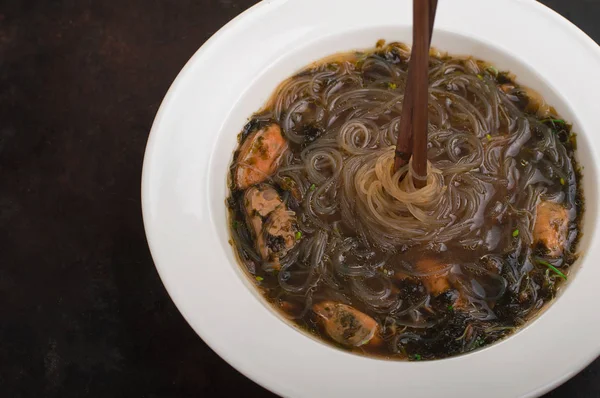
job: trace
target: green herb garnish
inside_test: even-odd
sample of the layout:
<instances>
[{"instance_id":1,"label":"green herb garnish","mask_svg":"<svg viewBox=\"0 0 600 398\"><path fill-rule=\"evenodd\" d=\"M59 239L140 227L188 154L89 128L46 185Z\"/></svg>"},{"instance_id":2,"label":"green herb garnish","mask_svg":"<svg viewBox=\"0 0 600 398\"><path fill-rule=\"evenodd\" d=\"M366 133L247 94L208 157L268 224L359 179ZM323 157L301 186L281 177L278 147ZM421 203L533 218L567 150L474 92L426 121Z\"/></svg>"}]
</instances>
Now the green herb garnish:
<instances>
[{"instance_id":1,"label":"green herb garnish","mask_svg":"<svg viewBox=\"0 0 600 398\"><path fill-rule=\"evenodd\" d=\"M301 231L297 231L295 234L295 236L296 240L300 240L302 237L302 233Z\"/></svg>"},{"instance_id":2,"label":"green herb garnish","mask_svg":"<svg viewBox=\"0 0 600 398\"><path fill-rule=\"evenodd\" d=\"M313 184L310 186L310 190L312 191L316 190L316 186L317 185Z\"/></svg>"},{"instance_id":3,"label":"green herb garnish","mask_svg":"<svg viewBox=\"0 0 600 398\"><path fill-rule=\"evenodd\" d=\"M499 72L498 69L491 65L487 67L486 70L495 76L497 76Z\"/></svg>"},{"instance_id":4,"label":"green herb garnish","mask_svg":"<svg viewBox=\"0 0 600 398\"><path fill-rule=\"evenodd\" d=\"M483 76L481 74L477 74L477 78L483 81Z\"/></svg>"},{"instance_id":5,"label":"green herb garnish","mask_svg":"<svg viewBox=\"0 0 600 398\"><path fill-rule=\"evenodd\" d=\"M238 221L233 221L233 228L236 229L237 229L239 224Z\"/></svg>"},{"instance_id":6,"label":"green herb garnish","mask_svg":"<svg viewBox=\"0 0 600 398\"><path fill-rule=\"evenodd\" d=\"M472 346L473 350L474 349L481 347L485 342L483 338L481 337L477 337Z\"/></svg>"},{"instance_id":7,"label":"green herb garnish","mask_svg":"<svg viewBox=\"0 0 600 398\"><path fill-rule=\"evenodd\" d=\"M416 355L413 355L411 359L416 361L420 361L422 358L423 357L419 354L414 354Z\"/></svg>"},{"instance_id":8,"label":"green herb garnish","mask_svg":"<svg viewBox=\"0 0 600 398\"><path fill-rule=\"evenodd\" d=\"M543 123L548 122L549 122L553 124L554 125L555 123L562 124L566 124L565 120L561 119L547 118L540 121Z\"/></svg>"},{"instance_id":9,"label":"green herb garnish","mask_svg":"<svg viewBox=\"0 0 600 398\"><path fill-rule=\"evenodd\" d=\"M567 280L567 276L554 266L548 262L540 259L536 259L536 261L540 264L544 265L554 272L560 277L565 280Z\"/></svg>"},{"instance_id":10,"label":"green herb garnish","mask_svg":"<svg viewBox=\"0 0 600 398\"><path fill-rule=\"evenodd\" d=\"M565 185L565 181L564 178L561 177L560 179L560 183L561 185Z\"/></svg>"},{"instance_id":11,"label":"green herb garnish","mask_svg":"<svg viewBox=\"0 0 600 398\"><path fill-rule=\"evenodd\" d=\"M392 82L389 82L388 84L388 88L394 90L397 88L397 84Z\"/></svg>"},{"instance_id":12,"label":"green herb garnish","mask_svg":"<svg viewBox=\"0 0 600 398\"><path fill-rule=\"evenodd\" d=\"M486 137L489 142L490 140L491 142L492 138L491 134L486 134Z\"/></svg>"},{"instance_id":13,"label":"green herb garnish","mask_svg":"<svg viewBox=\"0 0 600 398\"><path fill-rule=\"evenodd\" d=\"M454 309L453 305L448 305L447 309L449 310L447 311L454 311Z\"/></svg>"},{"instance_id":14,"label":"green herb garnish","mask_svg":"<svg viewBox=\"0 0 600 398\"><path fill-rule=\"evenodd\" d=\"M256 276L255 279L259 282L263 281L264 279L264 278L260 276Z\"/></svg>"},{"instance_id":15,"label":"green herb garnish","mask_svg":"<svg viewBox=\"0 0 600 398\"><path fill-rule=\"evenodd\" d=\"M519 233L519 231L520 230L516 229L512 232L512 236L514 237L518 237Z\"/></svg>"}]
</instances>

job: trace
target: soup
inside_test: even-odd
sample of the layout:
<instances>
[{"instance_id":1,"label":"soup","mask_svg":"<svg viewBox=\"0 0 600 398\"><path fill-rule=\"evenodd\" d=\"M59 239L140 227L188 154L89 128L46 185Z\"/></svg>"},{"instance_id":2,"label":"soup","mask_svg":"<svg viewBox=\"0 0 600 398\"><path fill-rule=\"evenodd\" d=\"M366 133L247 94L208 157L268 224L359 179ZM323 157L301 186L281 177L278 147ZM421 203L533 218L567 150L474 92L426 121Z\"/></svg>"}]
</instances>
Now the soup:
<instances>
[{"instance_id":1,"label":"soup","mask_svg":"<svg viewBox=\"0 0 600 398\"><path fill-rule=\"evenodd\" d=\"M329 343L357 353L401 360L418 360L442 358L469 352L505 337L537 315L556 295L575 259L583 206L579 169L574 158L577 143L569 125L539 95L515 82L514 76L480 60L450 56L432 51L429 67L428 179L424 188L415 188L410 162L395 173L393 165L410 52L402 43L379 44L374 50L336 55L315 63L283 82L266 104L242 130L230 170L230 194L228 200L232 244L244 269L267 300L299 327Z\"/></svg>"}]
</instances>

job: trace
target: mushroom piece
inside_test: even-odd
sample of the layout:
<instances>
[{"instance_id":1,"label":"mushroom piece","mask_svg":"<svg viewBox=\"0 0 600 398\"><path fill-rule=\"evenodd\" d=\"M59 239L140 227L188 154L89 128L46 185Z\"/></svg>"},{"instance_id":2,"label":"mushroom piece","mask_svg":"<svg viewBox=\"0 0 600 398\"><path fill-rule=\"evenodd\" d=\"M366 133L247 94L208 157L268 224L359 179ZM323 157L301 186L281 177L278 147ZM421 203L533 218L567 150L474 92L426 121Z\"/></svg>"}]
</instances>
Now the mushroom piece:
<instances>
[{"instance_id":1,"label":"mushroom piece","mask_svg":"<svg viewBox=\"0 0 600 398\"><path fill-rule=\"evenodd\" d=\"M264 181L272 175L278 167L281 157L288 147L287 141L283 137L280 126L274 123L255 132L249 135L242 145L237 159L238 163L235 173L235 180L236 186L240 189L245 189L253 185L258 184Z\"/></svg>"},{"instance_id":2,"label":"mushroom piece","mask_svg":"<svg viewBox=\"0 0 600 398\"><path fill-rule=\"evenodd\" d=\"M555 257L562 255L566 243L568 228L568 216L567 209L561 205L553 202L543 201L537 205L536 212L536 216L533 233L534 243L542 243L548 250L550 256Z\"/></svg>"},{"instance_id":3,"label":"mushroom piece","mask_svg":"<svg viewBox=\"0 0 600 398\"><path fill-rule=\"evenodd\" d=\"M331 301L325 301L314 305L313 310L320 318L326 332L332 339L341 344L347 346L358 347L369 343L374 337L378 329L378 324L373 318L348 305Z\"/></svg>"}]
</instances>

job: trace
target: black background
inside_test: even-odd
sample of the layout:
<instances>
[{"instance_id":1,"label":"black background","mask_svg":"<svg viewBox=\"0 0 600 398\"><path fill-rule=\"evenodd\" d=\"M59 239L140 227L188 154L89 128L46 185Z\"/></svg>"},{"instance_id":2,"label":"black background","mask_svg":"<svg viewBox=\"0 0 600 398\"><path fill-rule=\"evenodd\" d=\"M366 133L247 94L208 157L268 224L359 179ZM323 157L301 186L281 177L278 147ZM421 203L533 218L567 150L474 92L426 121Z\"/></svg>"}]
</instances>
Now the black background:
<instances>
[{"instance_id":1,"label":"black background","mask_svg":"<svg viewBox=\"0 0 600 398\"><path fill-rule=\"evenodd\" d=\"M175 309L155 271L144 234L140 206L140 176L145 143L156 111L171 82L189 57L220 27L256 1L248 0L77 0L33 1L0 0L0 397L188 397L273 396L227 365L200 340ZM600 42L600 0L549 0L545 2ZM600 397L600 359L581 373L547 397ZM507 29L521 29L528 35L527 27L513 27L507 20Z\"/></svg>"}]
</instances>

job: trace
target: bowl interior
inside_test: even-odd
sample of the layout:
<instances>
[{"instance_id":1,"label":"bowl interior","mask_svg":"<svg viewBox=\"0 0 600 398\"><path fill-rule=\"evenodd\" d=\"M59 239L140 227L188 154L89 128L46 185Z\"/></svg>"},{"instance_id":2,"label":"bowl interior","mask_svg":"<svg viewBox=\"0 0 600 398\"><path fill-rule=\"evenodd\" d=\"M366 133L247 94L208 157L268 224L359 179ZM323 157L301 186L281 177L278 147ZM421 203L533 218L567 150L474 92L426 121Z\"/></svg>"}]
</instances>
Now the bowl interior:
<instances>
[{"instance_id":1,"label":"bowl interior","mask_svg":"<svg viewBox=\"0 0 600 398\"><path fill-rule=\"evenodd\" d=\"M242 269L229 242L230 236L224 199L228 194L226 179L234 150L237 146L237 136L251 115L262 107L280 83L312 62L336 53L373 48L376 41L383 38L388 42L397 41L409 43L411 39L410 27L396 27L390 26L356 30L306 43L301 47L292 49L281 54L268 65L247 86L230 112L218 136L213 152L214 156L210 165L210 182L208 187L211 207L211 225L228 257L228 264L256 297L273 312L280 316L262 297ZM499 46L485 43L471 37L443 30L435 30L432 44L436 49L454 56L470 56L493 63L499 70L507 70L517 75L517 82L538 91L550 105L554 106L560 116L573 124L573 131L579 133L577 138L578 142L577 159L585 171L583 184L586 203L586 212L595 214L597 199L593 189L584 190L596 181L596 170L589 150L590 144L587 140L585 132L581 131L576 114L565 99L556 88L525 61L517 58ZM584 258L591 241L591 232L595 227L594 218L583 224L582 239L578 247L581 256L571 269L571 280Z\"/></svg>"}]
</instances>

